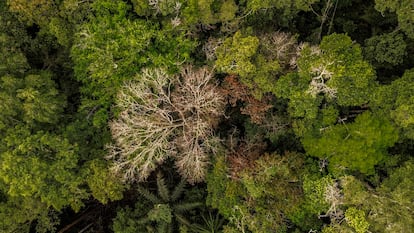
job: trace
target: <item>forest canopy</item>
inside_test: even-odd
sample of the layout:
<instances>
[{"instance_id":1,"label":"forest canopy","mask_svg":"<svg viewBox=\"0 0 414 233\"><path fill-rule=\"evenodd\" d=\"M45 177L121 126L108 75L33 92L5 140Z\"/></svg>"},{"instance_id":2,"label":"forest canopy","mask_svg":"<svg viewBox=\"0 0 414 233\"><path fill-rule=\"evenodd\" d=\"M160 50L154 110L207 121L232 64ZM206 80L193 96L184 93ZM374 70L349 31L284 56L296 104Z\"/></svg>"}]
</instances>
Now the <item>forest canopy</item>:
<instances>
[{"instance_id":1,"label":"forest canopy","mask_svg":"<svg viewBox=\"0 0 414 233\"><path fill-rule=\"evenodd\" d=\"M317 233L413 232L414 223L414 2L410 0L135 0L3 0L0 6L0 232L11 233L81 232L238 233Z\"/></svg>"}]
</instances>

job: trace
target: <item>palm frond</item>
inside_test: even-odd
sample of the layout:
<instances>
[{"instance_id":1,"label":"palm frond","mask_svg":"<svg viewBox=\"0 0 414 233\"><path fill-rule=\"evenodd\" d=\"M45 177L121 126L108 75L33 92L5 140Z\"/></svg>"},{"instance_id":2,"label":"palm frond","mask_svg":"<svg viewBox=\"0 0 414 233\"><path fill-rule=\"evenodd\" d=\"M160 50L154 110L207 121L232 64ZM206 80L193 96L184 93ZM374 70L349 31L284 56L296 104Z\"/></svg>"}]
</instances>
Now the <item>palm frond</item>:
<instances>
[{"instance_id":1,"label":"palm frond","mask_svg":"<svg viewBox=\"0 0 414 233\"><path fill-rule=\"evenodd\" d=\"M169 191L164 179L161 173L158 173L157 176L157 181L158 193L161 198L164 202L169 202L170 198Z\"/></svg>"},{"instance_id":2,"label":"palm frond","mask_svg":"<svg viewBox=\"0 0 414 233\"><path fill-rule=\"evenodd\" d=\"M163 221L157 223L157 232L160 233L168 233L168 226L169 224L165 222L161 222Z\"/></svg>"},{"instance_id":3,"label":"palm frond","mask_svg":"<svg viewBox=\"0 0 414 233\"><path fill-rule=\"evenodd\" d=\"M145 225L149 223L150 223L151 220L150 220L148 216L146 216L144 217L139 219L137 222L138 225Z\"/></svg>"},{"instance_id":4,"label":"palm frond","mask_svg":"<svg viewBox=\"0 0 414 233\"><path fill-rule=\"evenodd\" d=\"M197 233L215 233L222 232L221 228L222 228L224 222L224 218L221 217L218 213L213 217L212 213L209 211L207 217L204 213L202 216L204 223L205 224L193 224L189 225L189 228L190 232Z\"/></svg>"},{"instance_id":5,"label":"palm frond","mask_svg":"<svg viewBox=\"0 0 414 233\"><path fill-rule=\"evenodd\" d=\"M192 225L191 224L185 217L179 214L176 214L174 215L177 221L178 222L183 225L188 226Z\"/></svg>"},{"instance_id":6,"label":"palm frond","mask_svg":"<svg viewBox=\"0 0 414 233\"><path fill-rule=\"evenodd\" d=\"M181 179L179 183L175 188L173 191L172 195L171 196L171 201L174 202L178 200L184 191L185 189L186 183L187 183L185 179Z\"/></svg>"},{"instance_id":7,"label":"palm frond","mask_svg":"<svg viewBox=\"0 0 414 233\"><path fill-rule=\"evenodd\" d=\"M139 185L138 184L137 190L143 197L150 201L154 204L161 204L162 202L157 196L153 194L147 189Z\"/></svg>"},{"instance_id":8,"label":"palm frond","mask_svg":"<svg viewBox=\"0 0 414 233\"><path fill-rule=\"evenodd\" d=\"M203 203L199 202L194 202L192 203L179 203L173 206L173 210L174 209L176 213L180 213L191 210L195 208L199 207L203 205Z\"/></svg>"},{"instance_id":9,"label":"palm frond","mask_svg":"<svg viewBox=\"0 0 414 233\"><path fill-rule=\"evenodd\" d=\"M173 224L168 224L168 227L167 232L169 233L173 233L174 231L174 229Z\"/></svg>"},{"instance_id":10,"label":"palm frond","mask_svg":"<svg viewBox=\"0 0 414 233\"><path fill-rule=\"evenodd\" d=\"M168 204L155 204L153 209L150 210L147 215L148 215L148 218L152 221L161 222L165 222L169 224L172 222L172 217L173 217L171 208L170 207Z\"/></svg>"},{"instance_id":11,"label":"palm frond","mask_svg":"<svg viewBox=\"0 0 414 233\"><path fill-rule=\"evenodd\" d=\"M217 214L213 217L212 213L209 210L209 214L206 218L204 214L202 217L203 218L205 225L205 229L207 229L209 230L204 232L211 232L211 233L215 232L219 232L224 222L224 218L221 217L219 213L215 213Z\"/></svg>"}]
</instances>

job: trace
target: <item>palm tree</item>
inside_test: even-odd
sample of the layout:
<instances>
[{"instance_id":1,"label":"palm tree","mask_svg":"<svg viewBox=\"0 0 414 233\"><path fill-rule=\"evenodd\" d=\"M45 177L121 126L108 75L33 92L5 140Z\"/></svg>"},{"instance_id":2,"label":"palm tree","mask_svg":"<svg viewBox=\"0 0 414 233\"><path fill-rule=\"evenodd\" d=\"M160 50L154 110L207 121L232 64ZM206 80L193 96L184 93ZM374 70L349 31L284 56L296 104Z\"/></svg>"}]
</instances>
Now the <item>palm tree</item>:
<instances>
[{"instance_id":1,"label":"palm tree","mask_svg":"<svg viewBox=\"0 0 414 233\"><path fill-rule=\"evenodd\" d=\"M145 187L138 185L137 190L142 197L147 200L147 204L140 202L135 205L137 209L132 212L130 209L119 211L117 216L114 221L114 232L138 232L142 232L145 228L146 232L169 233L175 232L179 225L186 224L190 225L189 221L184 217L185 213L203 205L203 202L188 202L181 196L185 190L186 182L183 178L172 191L169 190L161 173L158 173L156 181L157 185L157 193L153 193ZM146 214L141 214L146 210Z\"/></svg>"}]
</instances>

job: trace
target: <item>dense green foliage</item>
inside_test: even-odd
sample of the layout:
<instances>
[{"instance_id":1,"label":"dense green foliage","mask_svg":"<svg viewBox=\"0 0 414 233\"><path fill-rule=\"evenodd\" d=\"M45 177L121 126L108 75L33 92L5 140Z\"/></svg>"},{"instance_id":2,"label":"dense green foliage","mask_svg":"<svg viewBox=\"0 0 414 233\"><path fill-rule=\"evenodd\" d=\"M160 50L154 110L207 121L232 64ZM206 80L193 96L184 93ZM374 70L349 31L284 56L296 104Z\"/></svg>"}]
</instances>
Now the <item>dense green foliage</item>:
<instances>
[{"instance_id":1,"label":"dense green foliage","mask_svg":"<svg viewBox=\"0 0 414 233\"><path fill-rule=\"evenodd\" d=\"M336 125L323 131L320 138L315 135L306 135L303 141L303 145L305 149L310 155L329 160L329 167L333 170L341 169L340 167L359 171L362 173L371 174L375 173L374 166L386 159L387 153L387 148L393 146L398 138L397 133L389 122L371 114L372 113L366 112L357 117L353 123Z\"/></svg>"},{"instance_id":2,"label":"dense green foliage","mask_svg":"<svg viewBox=\"0 0 414 233\"><path fill-rule=\"evenodd\" d=\"M219 212L229 219L232 228L236 228L242 232L248 229L250 232L285 232L287 227L284 221L284 216L291 216L296 210L301 200L302 191L299 182L303 167L302 155L298 154L287 154L283 156L265 154L255 161L252 167L247 168L241 172L239 181L226 179L226 171L223 167L224 162L222 157L217 160L212 174L207 181L209 188L209 196L208 203L219 210Z\"/></svg>"},{"instance_id":3,"label":"dense green foliage","mask_svg":"<svg viewBox=\"0 0 414 233\"><path fill-rule=\"evenodd\" d=\"M132 0L2 0L0 7L0 232L10 233L53 232L154 232L209 233L320 232L327 233L412 232L414 228L414 55L414 2L410 0Z\"/></svg>"}]
</instances>

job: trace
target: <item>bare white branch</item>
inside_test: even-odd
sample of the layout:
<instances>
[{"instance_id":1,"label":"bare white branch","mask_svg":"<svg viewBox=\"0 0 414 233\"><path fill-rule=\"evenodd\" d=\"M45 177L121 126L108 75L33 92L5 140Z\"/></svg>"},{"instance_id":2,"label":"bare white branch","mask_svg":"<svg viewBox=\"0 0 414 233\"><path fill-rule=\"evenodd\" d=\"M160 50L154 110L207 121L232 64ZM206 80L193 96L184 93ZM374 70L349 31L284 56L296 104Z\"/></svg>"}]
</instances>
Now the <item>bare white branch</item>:
<instances>
[{"instance_id":1,"label":"bare white branch","mask_svg":"<svg viewBox=\"0 0 414 233\"><path fill-rule=\"evenodd\" d=\"M325 200L330 204L330 208L328 210L325 215L321 215L318 217L330 217L332 221L340 222L344 217L344 213L342 209L340 209L340 205L343 205L343 196L339 187L339 186L338 182L334 182L336 183L330 184L326 187L325 194Z\"/></svg>"},{"instance_id":2,"label":"bare white branch","mask_svg":"<svg viewBox=\"0 0 414 233\"><path fill-rule=\"evenodd\" d=\"M308 90L307 93L311 94L314 97L321 93L325 94L329 97L331 98L335 98L338 91L334 88L329 87L326 83L332 77L333 73L328 70L327 67L333 63L330 63L326 65L321 65L317 67L313 67L311 71L314 75L312 79Z\"/></svg>"},{"instance_id":3,"label":"bare white branch","mask_svg":"<svg viewBox=\"0 0 414 233\"><path fill-rule=\"evenodd\" d=\"M137 76L137 81L126 83L117 97L118 103L118 107L122 110L118 117L115 121L110 122L110 128L115 144L110 146L108 158L115 160L113 167L114 171L124 173L124 180L136 179L140 181L145 180L158 164L163 162L173 151L169 142L170 138L182 124L171 115L171 105L169 95L170 89L169 84L171 77L161 70L143 70L141 75Z\"/></svg>"},{"instance_id":4,"label":"bare white branch","mask_svg":"<svg viewBox=\"0 0 414 233\"><path fill-rule=\"evenodd\" d=\"M278 31L270 34L266 34L261 37L261 42L267 51L271 51L269 55L272 59L276 59L282 66L289 66L292 68L296 68L297 57L301 54L297 52L301 49L300 48L295 37L288 33Z\"/></svg>"},{"instance_id":5,"label":"bare white branch","mask_svg":"<svg viewBox=\"0 0 414 233\"><path fill-rule=\"evenodd\" d=\"M153 170L169 156L176 158L176 164L180 174L192 183L201 182L204 178L210 154L214 151L212 147L218 145L210 143L213 137L214 120L223 113L224 100L216 89L216 85L212 82L213 74L205 68L195 70L190 66L182 69L180 76L171 76L161 69L149 70L145 69L137 76L137 80L124 85L117 98L117 106L121 111L117 119L109 124L114 141L113 145L108 146L109 152L108 158L114 161L112 169L118 174L122 174L125 180L135 180L142 181L146 179Z\"/></svg>"}]
</instances>

